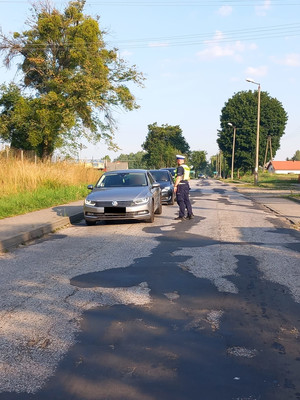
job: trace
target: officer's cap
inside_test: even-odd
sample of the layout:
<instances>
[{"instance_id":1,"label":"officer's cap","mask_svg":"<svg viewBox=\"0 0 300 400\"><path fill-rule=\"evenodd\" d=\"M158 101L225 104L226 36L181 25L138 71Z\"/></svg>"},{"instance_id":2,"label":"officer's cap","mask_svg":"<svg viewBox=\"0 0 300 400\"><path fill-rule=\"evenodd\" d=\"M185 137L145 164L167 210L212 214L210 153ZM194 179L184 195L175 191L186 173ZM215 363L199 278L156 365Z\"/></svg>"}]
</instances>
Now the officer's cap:
<instances>
[{"instance_id":1,"label":"officer's cap","mask_svg":"<svg viewBox=\"0 0 300 400\"><path fill-rule=\"evenodd\" d=\"M180 159L184 160L185 158L185 156L181 155L176 155L176 159Z\"/></svg>"}]
</instances>

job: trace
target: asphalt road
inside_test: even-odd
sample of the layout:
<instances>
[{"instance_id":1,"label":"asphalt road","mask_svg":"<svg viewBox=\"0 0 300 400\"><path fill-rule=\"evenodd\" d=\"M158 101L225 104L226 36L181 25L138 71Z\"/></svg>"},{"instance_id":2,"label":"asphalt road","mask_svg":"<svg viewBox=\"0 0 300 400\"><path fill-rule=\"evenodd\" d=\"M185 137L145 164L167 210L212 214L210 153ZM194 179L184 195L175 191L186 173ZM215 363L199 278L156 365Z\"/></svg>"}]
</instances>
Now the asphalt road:
<instances>
[{"instance_id":1,"label":"asphalt road","mask_svg":"<svg viewBox=\"0 0 300 400\"><path fill-rule=\"evenodd\" d=\"M216 181L194 182L191 197L196 218L191 221L174 221L178 206L164 206L162 216L156 216L154 224L136 222L102 223L90 228L81 222L28 246L0 256L1 268L0 400L260 400L300 399L300 234L284 221L228 186Z\"/></svg>"}]
</instances>

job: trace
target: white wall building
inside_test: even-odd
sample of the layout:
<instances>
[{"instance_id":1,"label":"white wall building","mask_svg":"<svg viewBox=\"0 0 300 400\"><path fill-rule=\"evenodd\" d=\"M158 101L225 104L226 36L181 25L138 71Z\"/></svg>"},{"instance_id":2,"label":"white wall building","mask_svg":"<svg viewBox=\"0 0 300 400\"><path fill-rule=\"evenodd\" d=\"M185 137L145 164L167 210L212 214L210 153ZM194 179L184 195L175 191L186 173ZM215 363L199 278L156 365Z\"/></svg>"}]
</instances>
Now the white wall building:
<instances>
[{"instance_id":1,"label":"white wall building","mask_svg":"<svg viewBox=\"0 0 300 400\"><path fill-rule=\"evenodd\" d=\"M300 174L300 161L270 161L267 166L267 168L268 172L278 174Z\"/></svg>"}]
</instances>

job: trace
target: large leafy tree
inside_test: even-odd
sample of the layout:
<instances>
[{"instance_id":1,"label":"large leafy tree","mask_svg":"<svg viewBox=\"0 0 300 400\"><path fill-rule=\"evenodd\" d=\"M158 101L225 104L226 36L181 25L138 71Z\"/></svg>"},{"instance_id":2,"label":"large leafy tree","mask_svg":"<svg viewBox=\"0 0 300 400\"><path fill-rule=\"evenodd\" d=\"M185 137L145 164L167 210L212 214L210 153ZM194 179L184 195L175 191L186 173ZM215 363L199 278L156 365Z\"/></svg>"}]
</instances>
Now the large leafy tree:
<instances>
[{"instance_id":1,"label":"large leafy tree","mask_svg":"<svg viewBox=\"0 0 300 400\"><path fill-rule=\"evenodd\" d=\"M162 126L158 126L156 122L152 124L148 125L148 133L145 141L142 146L142 147L146 152L144 159L148 167L152 168L173 167L176 163L176 153L189 154L190 148L183 135L179 125L173 126L164 123Z\"/></svg>"},{"instance_id":2,"label":"large leafy tree","mask_svg":"<svg viewBox=\"0 0 300 400\"><path fill-rule=\"evenodd\" d=\"M221 113L220 120L221 130L218 131L218 137L217 142L224 155L228 165L231 165L233 140L233 127L228 125L229 122L236 127L236 134L234 168L245 172L254 170L255 163L257 128L258 92L246 91L242 91L237 93L225 103ZM288 117L282 105L276 98L272 98L267 92L261 92L260 124L259 161L259 165L263 165L267 144L268 136L271 136L272 149L273 157L280 146L280 140L284 132Z\"/></svg>"},{"instance_id":3,"label":"large leafy tree","mask_svg":"<svg viewBox=\"0 0 300 400\"><path fill-rule=\"evenodd\" d=\"M131 82L142 86L143 75L138 73L135 66L130 67L118 56L117 49L107 49L103 38L105 33L100 28L97 20L83 14L85 0L71 1L62 13L45 1L33 4L31 21L27 22L29 29L20 33L15 33L10 37L0 34L0 51L4 56L4 64L9 67L13 59L21 60L19 67L24 77L22 87L27 91L19 91L25 104L30 104L31 113L23 115L25 124L23 130L14 132L14 138L20 131L19 148L31 147L36 148L41 156L50 156L56 148L66 144L73 145L79 143L79 138L84 136L93 143L103 139L113 148L115 144L113 140L115 127L113 112L116 107L131 111L138 107L134 97L127 85ZM15 121L9 121L9 118L16 119L21 99L16 100L8 109L2 101L1 123L5 123L6 128L5 137L9 137L8 131ZM6 94L15 95L16 91L14 87L9 86L1 89L0 97ZM26 137L27 143L23 142Z\"/></svg>"}]
</instances>

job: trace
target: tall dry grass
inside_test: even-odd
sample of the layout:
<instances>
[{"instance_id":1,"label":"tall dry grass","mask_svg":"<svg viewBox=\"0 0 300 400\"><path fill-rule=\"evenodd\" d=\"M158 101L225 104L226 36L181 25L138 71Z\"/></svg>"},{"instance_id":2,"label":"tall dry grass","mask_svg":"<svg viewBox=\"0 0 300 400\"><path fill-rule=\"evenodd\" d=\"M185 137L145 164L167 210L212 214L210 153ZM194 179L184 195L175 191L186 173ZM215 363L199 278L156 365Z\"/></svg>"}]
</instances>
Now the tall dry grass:
<instances>
[{"instance_id":1,"label":"tall dry grass","mask_svg":"<svg viewBox=\"0 0 300 400\"><path fill-rule=\"evenodd\" d=\"M4 159L0 159L0 198L10 195L26 192L31 192L41 187L50 187L52 188L66 186L74 186L89 183L95 183L102 172L91 168L86 168L84 165L66 162L52 163L46 163L40 162L36 163L25 160Z\"/></svg>"}]
</instances>

